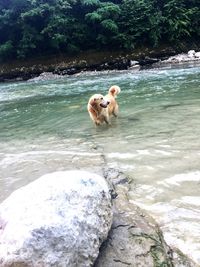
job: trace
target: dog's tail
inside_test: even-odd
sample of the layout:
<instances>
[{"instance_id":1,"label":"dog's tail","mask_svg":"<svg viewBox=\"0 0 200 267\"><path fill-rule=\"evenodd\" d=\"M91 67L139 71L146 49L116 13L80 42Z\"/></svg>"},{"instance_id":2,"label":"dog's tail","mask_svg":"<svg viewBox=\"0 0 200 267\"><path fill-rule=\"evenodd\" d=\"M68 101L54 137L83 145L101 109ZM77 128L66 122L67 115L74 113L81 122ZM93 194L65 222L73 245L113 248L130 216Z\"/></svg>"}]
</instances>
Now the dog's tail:
<instances>
[{"instance_id":1,"label":"dog's tail","mask_svg":"<svg viewBox=\"0 0 200 267\"><path fill-rule=\"evenodd\" d=\"M111 86L109 90L109 95L110 93L113 97L117 97L117 93L118 95L121 91L120 87L116 85L112 85L114 86Z\"/></svg>"}]
</instances>

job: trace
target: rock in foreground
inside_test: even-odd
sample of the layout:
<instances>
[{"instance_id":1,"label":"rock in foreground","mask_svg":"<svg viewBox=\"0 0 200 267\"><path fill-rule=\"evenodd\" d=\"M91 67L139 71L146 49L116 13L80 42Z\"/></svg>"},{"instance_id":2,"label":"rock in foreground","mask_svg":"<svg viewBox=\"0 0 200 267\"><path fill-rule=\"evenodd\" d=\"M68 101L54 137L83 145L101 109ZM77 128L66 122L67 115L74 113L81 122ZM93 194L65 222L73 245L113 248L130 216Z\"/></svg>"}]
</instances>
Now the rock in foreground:
<instances>
[{"instance_id":1,"label":"rock in foreground","mask_svg":"<svg viewBox=\"0 0 200 267\"><path fill-rule=\"evenodd\" d=\"M112 217L110 193L105 180L101 177L95 174L79 171L68 171L49 174L43 176L39 179L20 189L11 194L0 206L0 267L16 266L25 267L72 266L84 267L91 266L95 260L99 252L99 248L101 244L106 238L112 222Z\"/></svg>"}]
</instances>

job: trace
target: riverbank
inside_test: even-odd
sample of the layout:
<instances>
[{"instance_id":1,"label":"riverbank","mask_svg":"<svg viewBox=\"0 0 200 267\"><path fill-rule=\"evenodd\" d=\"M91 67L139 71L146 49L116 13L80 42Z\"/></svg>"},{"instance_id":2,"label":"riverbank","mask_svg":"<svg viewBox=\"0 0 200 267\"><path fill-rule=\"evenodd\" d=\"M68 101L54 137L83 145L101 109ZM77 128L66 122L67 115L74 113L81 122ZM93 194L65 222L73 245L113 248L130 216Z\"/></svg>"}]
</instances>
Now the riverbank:
<instances>
[{"instance_id":1,"label":"riverbank","mask_svg":"<svg viewBox=\"0 0 200 267\"><path fill-rule=\"evenodd\" d=\"M164 48L154 49L144 48L135 50L131 52L113 51L106 51L100 52L92 51L88 51L75 56L60 55L48 57L42 57L25 61L14 61L7 63L0 63L0 82L28 80L33 78L38 77L42 74L42 78L46 77L42 73L51 73L57 77L67 75L72 75L83 72L90 71L98 71L121 70L135 69L138 70L153 66L157 67L168 64L175 64L185 62L192 62L200 61L200 50L196 47L196 51L191 49L188 53L185 49L181 51L171 47L162 47Z\"/></svg>"}]
</instances>

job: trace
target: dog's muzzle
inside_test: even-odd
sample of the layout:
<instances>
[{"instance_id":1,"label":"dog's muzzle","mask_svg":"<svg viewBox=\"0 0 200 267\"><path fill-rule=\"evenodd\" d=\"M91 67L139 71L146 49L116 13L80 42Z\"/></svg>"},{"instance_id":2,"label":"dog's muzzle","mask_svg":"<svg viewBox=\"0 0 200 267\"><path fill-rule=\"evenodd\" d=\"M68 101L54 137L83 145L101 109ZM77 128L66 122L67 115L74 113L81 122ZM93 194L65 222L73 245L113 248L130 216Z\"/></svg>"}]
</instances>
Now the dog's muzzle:
<instances>
[{"instance_id":1,"label":"dog's muzzle","mask_svg":"<svg viewBox=\"0 0 200 267\"><path fill-rule=\"evenodd\" d=\"M107 108L107 106L111 103L109 101L103 100L100 104L101 107L106 108Z\"/></svg>"}]
</instances>

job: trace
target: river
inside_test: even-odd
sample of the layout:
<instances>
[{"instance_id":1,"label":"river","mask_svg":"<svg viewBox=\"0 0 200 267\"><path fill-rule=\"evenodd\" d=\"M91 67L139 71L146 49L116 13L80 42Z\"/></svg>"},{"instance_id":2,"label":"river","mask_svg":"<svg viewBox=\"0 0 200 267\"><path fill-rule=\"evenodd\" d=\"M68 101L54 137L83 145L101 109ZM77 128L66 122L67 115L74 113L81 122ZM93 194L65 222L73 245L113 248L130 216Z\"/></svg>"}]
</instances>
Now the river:
<instances>
[{"instance_id":1,"label":"river","mask_svg":"<svg viewBox=\"0 0 200 267\"><path fill-rule=\"evenodd\" d=\"M168 244L176 246L200 264L200 65L195 64L173 68L163 68L138 71L127 71L104 73L90 73L42 81L34 81L6 83L0 84L0 201L4 200L13 191L46 173L62 170L77 169L82 169L101 173L103 165L121 170L134 181L131 185L130 200L147 211L156 219L164 233L165 238ZM95 127L90 119L86 109L88 100L91 95L98 92L106 94L108 88L115 83L121 87L121 92L117 99L120 107L119 118L113 118L111 126L104 125L100 127Z\"/></svg>"}]
</instances>

